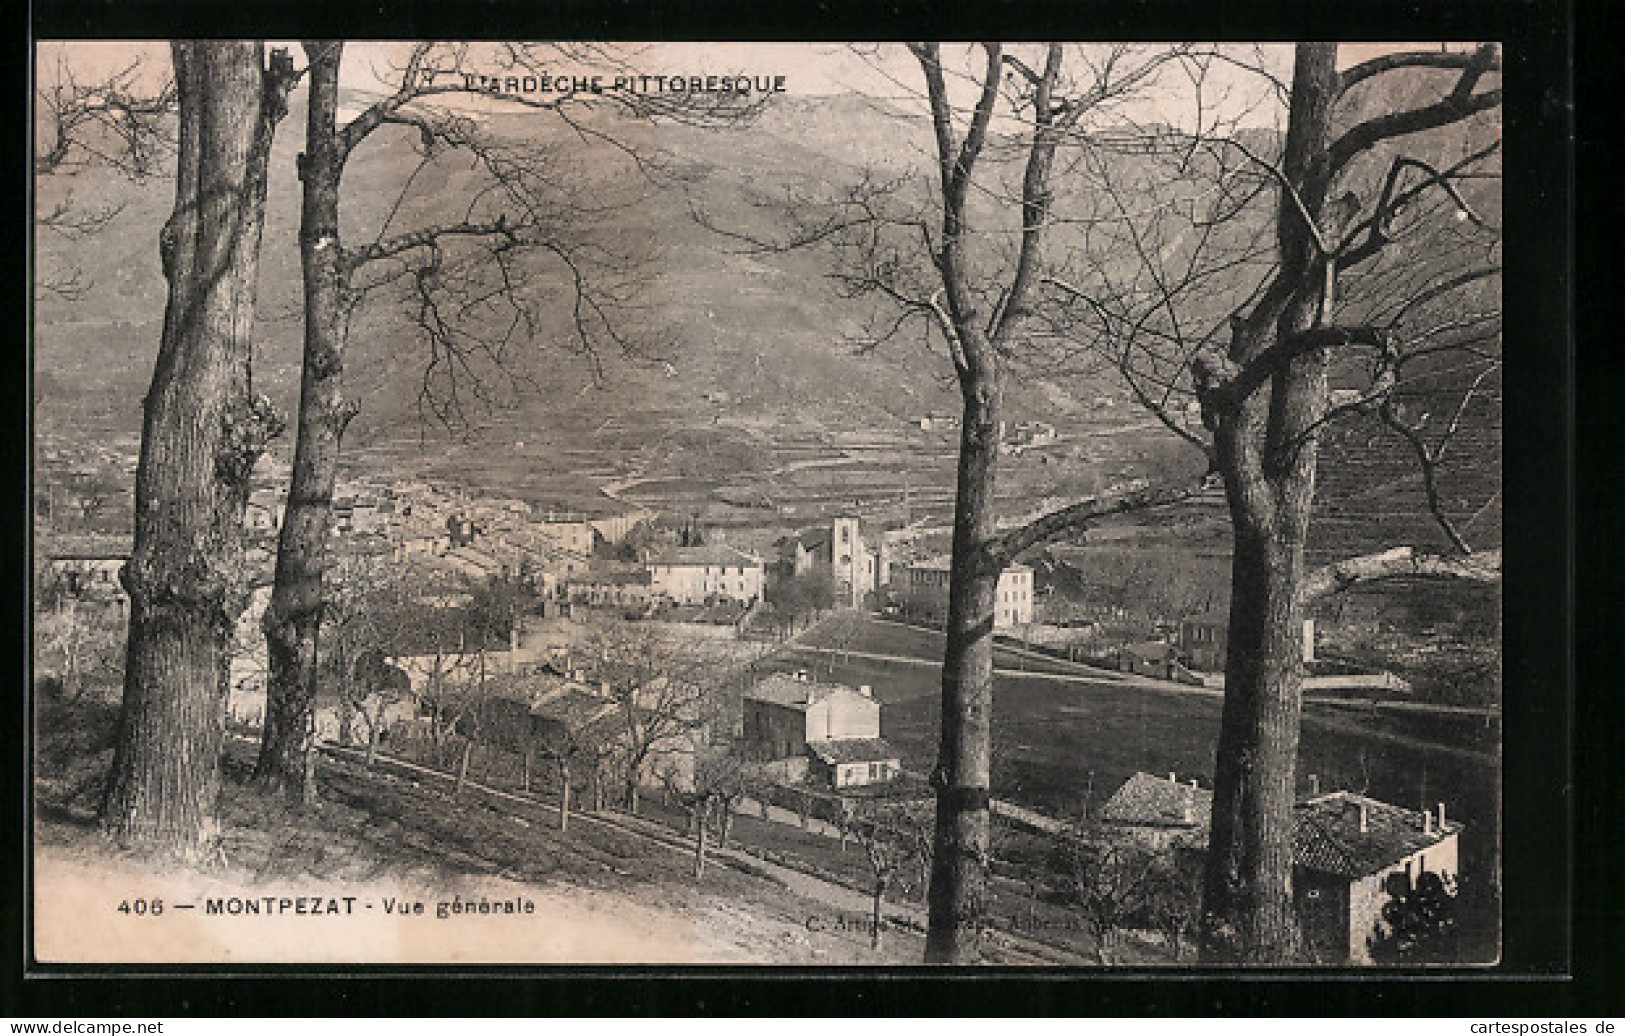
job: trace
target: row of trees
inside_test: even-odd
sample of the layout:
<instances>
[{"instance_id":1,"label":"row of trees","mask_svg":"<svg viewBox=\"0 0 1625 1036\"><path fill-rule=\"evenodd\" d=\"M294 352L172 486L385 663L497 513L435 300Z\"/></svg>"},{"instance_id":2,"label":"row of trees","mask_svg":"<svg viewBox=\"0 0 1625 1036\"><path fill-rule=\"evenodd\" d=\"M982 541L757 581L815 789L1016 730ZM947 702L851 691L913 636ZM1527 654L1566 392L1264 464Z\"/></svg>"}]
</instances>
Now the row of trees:
<instances>
[{"instance_id":1,"label":"row of trees","mask_svg":"<svg viewBox=\"0 0 1625 1036\"><path fill-rule=\"evenodd\" d=\"M928 960L973 960L989 839L993 611L998 573L1022 552L1115 513L1170 506L1222 487L1234 534L1228 667L1204 899L1204 949L1217 960L1292 960L1290 815L1301 697L1300 615L1312 596L1392 575L1495 579L1498 555L1472 551L1433 487L1439 462L1471 395L1494 383L1499 366L1494 174L1497 48L1396 51L1344 68L1333 45L1299 44L1289 79L1222 48L978 48L960 68L935 44L912 45L937 168L925 182L868 177L832 202L798 208L790 248L833 244L842 289L891 309L882 340L916 325L947 354L963 399L932 867ZM255 283L271 142L296 83L309 78L300 241L305 303L305 354L293 473L266 625L273 673L259 777L302 798L324 610L325 534L342 434L354 411L341 386L349 320L368 296L393 290L409 303L426 352L423 403L439 419L455 419L480 370L514 370L512 348L538 328L534 305L558 274L579 348L614 342L615 289L595 289L565 227L589 207L562 197L542 158L487 139L474 119L421 102L460 89L455 54L413 47L396 90L341 126L337 115L343 45L307 43L305 68L255 42L213 41L172 46L179 123L175 211L159 238L169 292L162 344L144 409L133 554L123 576L132 601L120 736L102 816L118 837L192 855L210 840L231 628L243 605L242 520L250 470L281 422L250 382ZM1106 362L1165 427L1199 453L1199 477L1085 500L1013 529L1001 526L994 506L1007 383L1038 368L1062 377ZM1304 560L1323 427L1336 416L1376 412L1421 461L1451 553L1426 557L1405 546L1310 571ZM425 164L458 151L483 174L460 218L397 228L413 207L398 200L368 244L345 246L338 215L348 158L386 128L417 141ZM1239 64L1273 87L1285 127L1250 137L1223 104L1200 104L1214 69ZM1405 385L1461 362L1474 365L1455 418L1431 422L1404 398ZM1136 120L1133 106L1177 75L1196 92L1196 121L1183 127ZM1199 402L1200 426L1185 422L1180 397ZM524 47L507 49L513 68L536 60ZM547 103L560 118L582 98ZM1382 91L1403 76L1416 90Z\"/></svg>"},{"instance_id":2,"label":"row of trees","mask_svg":"<svg viewBox=\"0 0 1625 1036\"><path fill-rule=\"evenodd\" d=\"M1394 389L1410 364L1448 350L1484 356L1486 371L1497 368L1494 307L1474 307L1474 291L1498 275L1492 232L1458 183L1483 173L1499 142L1469 143L1444 164L1386 147L1388 142L1463 122L1499 105L1497 48L1396 53L1340 69L1335 44L1299 44L1284 95L1286 127L1260 155L1233 125L1139 132L1128 143L1086 123L1175 65L1200 87L1220 53L1120 48L1085 64L1082 78L1067 78L1064 48L1052 44L1033 65L993 44L984 47L979 94L961 131L938 46L911 47L924 77L940 165L939 228L922 236L935 289L906 294L879 248L865 251L862 283L933 317L948 348L964 400L938 774L939 806L927 958L951 963L974 955L976 890L986 879L994 585L1003 566L1023 551L1113 513L1177 504L1217 484L1225 490L1233 537L1226 685L1203 902L1202 947L1211 959L1269 963L1296 959L1298 930L1292 906L1291 815L1301 708L1301 615L1312 595L1388 575L1431 574L1494 579L1497 564L1469 554L1424 559L1403 548L1312 572L1305 567L1304 546L1313 505L1320 430L1341 410L1396 407ZM1202 478L1083 501L1013 530L1000 529L993 506L1005 381L1017 364L1041 357L1053 340L1111 360L1143 405L1202 454ZM1081 214L1056 211L1054 167L1063 147L1103 169L1090 200L1112 204L1111 241L1137 258L1126 285L1096 257L1093 284L1079 285L1044 248L1052 223ZM969 199L1002 95L1008 100L1023 172L1009 208L1020 230L977 235ZM1187 196L1149 215L1134 212L1107 156L1126 145L1191 170L1212 189L1205 200ZM1405 69L1445 73L1437 93L1420 102L1362 114L1355 103L1371 82ZM1458 213L1491 239L1440 258L1431 226ZM1333 405L1331 387L1360 354L1370 358L1353 401ZM1169 404L1177 387L1194 394L1202 410L1200 429L1179 424ZM899 222L870 220L863 230L896 255ZM1244 247L1262 227L1274 238L1267 252ZM1225 301L1218 315L1191 304L1217 295Z\"/></svg>"},{"instance_id":3,"label":"row of trees","mask_svg":"<svg viewBox=\"0 0 1625 1036\"><path fill-rule=\"evenodd\" d=\"M1440 506L1431 471L1473 396L1498 377L1498 234L1495 228L1499 50L1493 46L1391 52L1342 68L1335 44L1299 44L1285 78L1262 55L1200 47L1008 48L992 43L948 56L938 44L912 44L937 167L928 177L868 175L827 198L800 199L784 239L734 234L758 250L829 247L845 294L876 304L871 349L913 330L950 363L963 399L943 691L928 961L974 960L989 838L994 599L999 572L1019 554L1114 514L1173 506L1222 488L1231 520L1232 550L1226 689L1204 897L1203 948L1212 959L1275 963L1295 958L1290 828L1301 702L1301 616L1312 597L1392 575L1496 580L1499 556L1473 553ZM1002 527L995 505L1006 391L1013 377L1089 378L1112 369L1138 402L1199 455L1196 477L1088 498L1015 528ZM1320 434L1331 419L1380 413L1423 462L1430 507L1449 535L1450 553L1427 557L1406 545L1310 571L1303 555L1315 494ZM1406 387L1459 364L1470 367L1453 419L1431 423L1405 402ZM1217 69L1246 73L1280 115L1272 132L1242 125L1248 111L1222 96ZM1191 114L1171 118L1170 82L1188 95ZM1140 115L1152 97L1162 105L1153 122Z\"/></svg>"},{"instance_id":4,"label":"row of trees","mask_svg":"<svg viewBox=\"0 0 1625 1036\"><path fill-rule=\"evenodd\" d=\"M565 340L582 352L631 346L611 322L640 260L581 233L596 213L626 201L597 181L592 196L565 189L556 151L489 135L466 102L491 99L454 72L467 62L464 46L420 44L409 48L393 91L342 124L338 114L344 46L327 40L304 43L305 66L252 40L173 43L174 82L136 100L141 76L123 72L95 91L62 77L41 99L48 125L39 173L105 150L109 135L148 169L171 113L178 115L176 201L159 241L168 292L162 347L145 403L133 553L123 577L132 602L120 737L102 813L105 825L118 839L189 857L203 851L211 836L231 631L244 606L242 521L253 463L286 423L251 386L256 279L273 140L294 88L305 82L307 122L299 162L305 343L293 469L278 547L274 590L264 623L270 662L268 707L256 778L299 802L308 795L311 716L321 669L318 639L331 603L325 590L331 501L343 434L357 407L343 391L344 356L352 321L370 298L403 304L423 350L419 409L450 427L466 420L467 408L489 402L494 376L524 382L521 346L562 323ZM348 162L364 143L389 137L414 144L419 156L361 244L346 245L339 222ZM613 93L503 99L512 107L543 109L572 126L579 148L600 147L647 172L649 163L575 113L600 105L642 117L685 114L683 107ZM455 217L418 181L465 170L465 196ZM533 71L546 54L514 45L479 59ZM427 103L463 95L465 108ZM46 220L66 225L66 207Z\"/></svg>"}]
</instances>

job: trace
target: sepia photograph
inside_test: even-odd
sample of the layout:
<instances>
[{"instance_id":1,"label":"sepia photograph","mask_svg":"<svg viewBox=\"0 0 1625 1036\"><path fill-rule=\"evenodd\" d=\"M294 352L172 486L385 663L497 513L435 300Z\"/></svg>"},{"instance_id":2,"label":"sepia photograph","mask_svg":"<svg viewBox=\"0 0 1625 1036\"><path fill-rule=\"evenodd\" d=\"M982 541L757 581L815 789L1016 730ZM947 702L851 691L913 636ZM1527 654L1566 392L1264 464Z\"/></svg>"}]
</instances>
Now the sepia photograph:
<instances>
[{"instance_id":1,"label":"sepia photograph","mask_svg":"<svg viewBox=\"0 0 1625 1036\"><path fill-rule=\"evenodd\" d=\"M28 954L48 966L686 965L874 969L926 964L1165 974L1188 968L1487 971L1504 958L1502 608L1503 46L1496 42L683 43L213 40L37 41L32 94Z\"/></svg>"}]
</instances>

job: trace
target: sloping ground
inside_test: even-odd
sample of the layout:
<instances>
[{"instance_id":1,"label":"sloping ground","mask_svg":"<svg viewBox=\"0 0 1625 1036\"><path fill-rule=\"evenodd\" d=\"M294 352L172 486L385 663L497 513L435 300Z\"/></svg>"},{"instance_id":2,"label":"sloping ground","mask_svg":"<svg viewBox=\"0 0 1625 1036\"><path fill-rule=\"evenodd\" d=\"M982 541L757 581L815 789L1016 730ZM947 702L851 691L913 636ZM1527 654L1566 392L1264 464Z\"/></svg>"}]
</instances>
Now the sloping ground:
<instances>
[{"instance_id":1,"label":"sloping ground","mask_svg":"<svg viewBox=\"0 0 1625 1036\"><path fill-rule=\"evenodd\" d=\"M222 799L223 860L213 867L169 871L104 844L94 833L92 808L107 761L105 736L86 738L82 721L55 748L42 745L36 819L36 949L43 960L158 962L221 961L601 963L646 962L813 964L916 963L922 952L917 935L892 931L877 955L857 924L836 924L847 912L799 894L766 877L715 865L697 882L686 851L585 822L560 835L542 816L524 817L469 796L455 802L439 791L341 762L323 766L323 800L304 814L291 815L245 786L252 746L237 743L229 753ZM208 916L209 898L356 898L350 915ZM534 902L530 913L436 915L439 903ZM107 718L104 707L41 713L42 738L67 719ZM423 916L384 914L384 899L425 904ZM146 913L121 913L119 905L144 900ZM164 900L163 914L152 913L152 900Z\"/></svg>"},{"instance_id":2,"label":"sloping ground","mask_svg":"<svg viewBox=\"0 0 1625 1036\"><path fill-rule=\"evenodd\" d=\"M1361 418L1332 424L1323 440L1309 550L1312 555L1329 560L1405 544L1432 551L1448 550L1451 546L1428 511L1420 465L1408 444L1374 418ZM1501 527L1501 406L1498 392L1493 398L1475 401L1468 409L1438 468L1439 494L1446 513L1475 550L1499 547ZM1444 426L1458 399L1446 390L1425 398L1412 391L1406 402L1433 415L1430 425ZM1429 426L1430 444L1439 432Z\"/></svg>"}]
</instances>

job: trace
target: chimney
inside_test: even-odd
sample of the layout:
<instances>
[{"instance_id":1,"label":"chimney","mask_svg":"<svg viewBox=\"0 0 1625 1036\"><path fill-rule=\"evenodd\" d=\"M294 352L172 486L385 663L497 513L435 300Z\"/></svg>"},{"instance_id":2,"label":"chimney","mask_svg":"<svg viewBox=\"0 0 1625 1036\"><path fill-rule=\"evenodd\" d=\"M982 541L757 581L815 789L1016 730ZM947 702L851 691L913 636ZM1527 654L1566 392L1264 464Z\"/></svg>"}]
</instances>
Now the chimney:
<instances>
[{"instance_id":1,"label":"chimney","mask_svg":"<svg viewBox=\"0 0 1625 1036\"><path fill-rule=\"evenodd\" d=\"M1442 801L1438 803L1438 832L1443 835L1446 821L1446 814L1445 805Z\"/></svg>"},{"instance_id":2,"label":"chimney","mask_svg":"<svg viewBox=\"0 0 1625 1036\"><path fill-rule=\"evenodd\" d=\"M1311 797L1318 797L1320 793L1320 787L1318 774L1310 773L1308 777Z\"/></svg>"},{"instance_id":3,"label":"chimney","mask_svg":"<svg viewBox=\"0 0 1625 1036\"><path fill-rule=\"evenodd\" d=\"M1361 834L1368 833L1369 828L1368 823L1368 810L1365 802L1361 799L1358 803L1359 830Z\"/></svg>"},{"instance_id":4,"label":"chimney","mask_svg":"<svg viewBox=\"0 0 1625 1036\"><path fill-rule=\"evenodd\" d=\"M861 695L867 698L873 698L871 685L864 684L859 686L858 690Z\"/></svg>"},{"instance_id":5,"label":"chimney","mask_svg":"<svg viewBox=\"0 0 1625 1036\"><path fill-rule=\"evenodd\" d=\"M1423 812L1424 823L1423 830L1424 835L1432 835L1434 832L1433 824L1434 818L1430 810L1424 809Z\"/></svg>"}]
</instances>

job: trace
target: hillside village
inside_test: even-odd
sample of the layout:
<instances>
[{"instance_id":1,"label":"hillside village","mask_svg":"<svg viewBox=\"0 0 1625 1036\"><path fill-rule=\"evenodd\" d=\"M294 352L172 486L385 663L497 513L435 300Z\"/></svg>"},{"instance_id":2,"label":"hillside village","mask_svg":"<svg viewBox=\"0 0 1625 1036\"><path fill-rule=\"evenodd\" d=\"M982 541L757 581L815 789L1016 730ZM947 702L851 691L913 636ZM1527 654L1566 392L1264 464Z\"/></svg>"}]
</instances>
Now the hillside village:
<instances>
[{"instance_id":1,"label":"hillside village","mask_svg":"<svg viewBox=\"0 0 1625 1036\"><path fill-rule=\"evenodd\" d=\"M728 534L613 500L594 513L545 508L418 480L346 484L333 509L335 571L389 588L362 607L394 608L334 649L349 660L321 699L311 735L319 747L362 753L368 765L428 766L464 781L554 797L564 826L570 811L674 809L672 824L745 846L735 816L753 817L779 832L762 840L787 860L780 844L847 843L864 823L924 825L931 809L926 765L887 740L893 687L835 679L856 652L853 633L887 644L887 629L930 631L945 617L947 564L930 532L843 514L822 525L731 545ZM1023 805L1019 787L994 805L1015 846L1010 879L1064 912L1067 867L1032 858L1034 842L1110 846L1111 867L1166 866L1164 885L1112 924L1055 944L1105 961L1126 938L1179 959L1185 935L1154 936L1153 913L1186 916L1195 894L1193 859L1206 840L1211 792L1196 780L1133 771L1115 788L1058 813ZM1461 821L1445 818L1445 803L1413 809L1346 790L1323 792L1311 773L1300 806L1301 895L1323 961L1365 963L1391 876L1424 869L1458 873ZM1069 678L1208 689L1221 683L1223 614L1202 613L1123 632L1145 638L1110 648L1099 637L1128 613L1083 605L1018 563L1000 579L994 629L1023 668L1078 674ZM256 738L265 711L265 642L257 627L267 601L280 505L268 478L247 509L247 530L259 568L239 631L227 711L238 736ZM118 571L126 556L115 538L81 536L45 557L41 576L51 601L82 625L114 622L125 612ZM1408 688L1389 673L1319 678L1326 693L1405 698ZM1305 639L1307 662L1315 644L1312 619Z\"/></svg>"},{"instance_id":2,"label":"hillside village","mask_svg":"<svg viewBox=\"0 0 1625 1036\"><path fill-rule=\"evenodd\" d=\"M656 236L671 253L614 331L652 349L597 356L558 322L530 328L537 348L486 379L498 401L435 424L424 415L429 378L410 304L360 306L344 366L356 406L325 528L305 807L266 830L246 775L273 717L265 630L292 468L292 444L278 440L250 471L242 531L246 599L233 631L224 700L227 843L249 873L499 882L618 905L649 931L714 923L729 936L703 958L765 963L918 963L937 798L957 475L963 428L950 359L867 337L874 314L829 286L830 260L801 249L731 248L759 231L768 190L813 191L928 153L927 124L894 103L848 94L786 100L740 131L659 123L661 190L619 192L638 176L605 160L587 237L622 244ZM1001 559L987 625L992 687L986 961L1163 967L1193 959L1210 835L1232 611L1232 521L1224 490L1207 482L1177 505L1106 517ZM1293 905L1309 964L1415 964L1404 924L1452 899L1451 962L1491 961L1499 951L1501 732L1498 587L1451 585L1438 591L1403 580L1319 598L1301 617L1302 739L1279 816L1291 810ZM37 309L33 518L34 667L41 841L71 857L88 850L122 687L141 399L166 290L151 239L169 205L169 184L86 173L119 215L104 238L44 239L49 261L105 274L84 299L42 298ZM1083 498L1133 494L1212 466L1188 441L1209 419L1193 391L1169 389L1155 407L1124 367L1092 363L1011 377L1003 416L984 434L1001 472L987 493L1003 532ZM1426 474L1361 392L1365 365L1333 368L1326 403L1350 412L1324 433L1304 556L1315 565L1401 542L1425 550L1460 532L1499 547L1500 378L1479 377L1450 420L1450 465L1421 445ZM272 181L254 383L290 414L299 395L297 186L291 174ZM425 195L390 209L385 192L357 190L344 219L382 230L467 190L474 174L425 161ZM349 183L384 182L417 159L411 140L389 136L358 154ZM1428 373L1411 400L1421 429L1462 390ZM481 128L573 138L512 112L482 117ZM699 215L739 209L740 225L720 236ZM1222 327L1219 292L1198 291L1197 312ZM275 160L295 169L297 133L281 133ZM1139 170L1129 151L1105 159L1130 184ZM1457 517L1447 535L1428 508Z\"/></svg>"}]
</instances>

